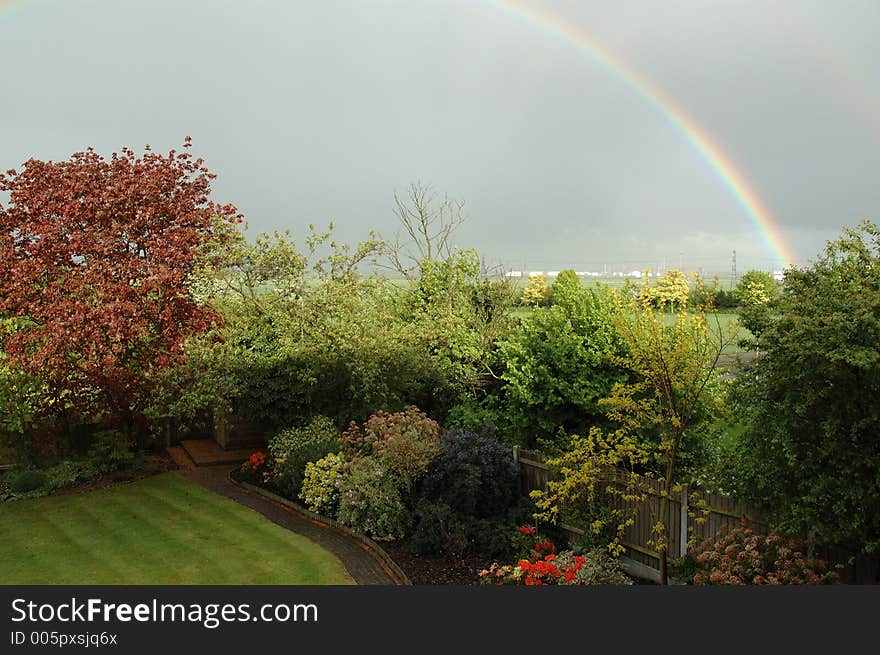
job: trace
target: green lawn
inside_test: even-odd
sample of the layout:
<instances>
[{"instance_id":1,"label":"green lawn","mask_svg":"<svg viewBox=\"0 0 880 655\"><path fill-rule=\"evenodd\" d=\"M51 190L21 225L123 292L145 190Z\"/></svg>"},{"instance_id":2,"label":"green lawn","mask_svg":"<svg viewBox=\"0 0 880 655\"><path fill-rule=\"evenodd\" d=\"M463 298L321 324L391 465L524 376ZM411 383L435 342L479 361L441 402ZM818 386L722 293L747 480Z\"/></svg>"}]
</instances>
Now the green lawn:
<instances>
[{"instance_id":1,"label":"green lawn","mask_svg":"<svg viewBox=\"0 0 880 655\"><path fill-rule=\"evenodd\" d=\"M338 558L309 540L276 525L257 513L206 490L175 473L165 473L133 483L86 493L0 503L0 584L353 584Z\"/></svg>"}]
</instances>

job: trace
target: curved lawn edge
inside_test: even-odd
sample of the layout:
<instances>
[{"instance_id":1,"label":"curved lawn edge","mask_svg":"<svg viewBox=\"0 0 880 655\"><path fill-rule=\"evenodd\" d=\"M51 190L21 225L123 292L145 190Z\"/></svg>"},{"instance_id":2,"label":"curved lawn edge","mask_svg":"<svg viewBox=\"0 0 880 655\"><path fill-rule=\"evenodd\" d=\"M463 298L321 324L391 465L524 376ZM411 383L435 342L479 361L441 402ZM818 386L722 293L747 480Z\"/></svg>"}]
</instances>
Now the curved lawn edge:
<instances>
[{"instance_id":1,"label":"curved lawn edge","mask_svg":"<svg viewBox=\"0 0 880 655\"><path fill-rule=\"evenodd\" d=\"M3 584L28 586L53 585L149 586L156 585L242 586L246 585L285 586L342 586L358 582L345 561L333 551L305 535L287 529L245 506L171 471L128 483L118 483L99 489L18 500L0 505L0 578ZM359 552L376 570L380 567L370 554ZM237 495L243 492L227 484ZM350 550L361 550L352 543Z\"/></svg>"},{"instance_id":2,"label":"curved lawn edge","mask_svg":"<svg viewBox=\"0 0 880 655\"><path fill-rule=\"evenodd\" d=\"M407 575L378 543L366 536L350 529L337 521L311 511L295 502L269 491L246 482L241 482L234 479L232 474L238 469L232 469L227 474L228 481L237 486L257 494L267 499L285 506L295 512L326 528L342 534L356 541L388 570L398 585L412 585Z\"/></svg>"}]
</instances>

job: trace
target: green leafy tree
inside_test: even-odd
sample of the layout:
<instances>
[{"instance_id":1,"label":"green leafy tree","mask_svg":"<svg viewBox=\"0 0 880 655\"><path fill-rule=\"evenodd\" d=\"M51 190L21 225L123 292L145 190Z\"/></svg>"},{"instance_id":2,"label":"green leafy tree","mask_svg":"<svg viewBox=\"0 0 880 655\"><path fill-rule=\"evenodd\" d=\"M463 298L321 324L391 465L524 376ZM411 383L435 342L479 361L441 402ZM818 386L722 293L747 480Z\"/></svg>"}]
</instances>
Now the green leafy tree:
<instances>
[{"instance_id":1,"label":"green leafy tree","mask_svg":"<svg viewBox=\"0 0 880 655\"><path fill-rule=\"evenodd\" d=\"M666 530L670 501L675 486L680 480L681 454L714 417L716 396L711 392L720 356L729 339L716 323L714 334L705 312L679 312L674 323L668 324L649 307L640 310L621 306L615 316L618 330L627 346L627 366L636 373L637 382L617 385L604 403L611 418L628 434L640 434L642 443L650 442L647 470L662 482L659 516L653 529L655 549L660 553L660 578L664 585L667 579L668 545Z\"/></svg>"},{"instance_id":2,"label":"green leafy tree","mask_svg":"<svg viewBox=\"0 0 880 655\"><path fill-rule=\"evenodd\" d=\"M735 297L741 306L753 306L764 305L775 299L779 295L780 285L773 276L765 271L751 270L744 274L740 279L735 290Z\"/></svg>"},{"instance_id":3,"label":"green leafy tree","mask_svg":"<svg viewBox=\"0 0 880 655\"><path fill-rule=\"evenodd\" d=\"M509 311L515 301L514 288L508 280L487 274L476 251L455 249L444 259L425 259L420 262L420 277L400 293L398 317L410 337L418 342L426 355L425 363L438 372L444 381L435 391L433 403L423 405L434 415L443 418L451 404L482 398L490 387L497 385L497 343L506 334L511 322Z\"/></svg>"},{"instance_id":4,"label":"green leafy tree","mask_svg":"<svg viewBox=\"0 0 880 655\"><path fill-rule=\"evenodd\" d=\"M288 233L262 235L250 243L241 236L230 238L220 265L204 267L190 284L223 316L223 325L208 337L187 344L192 366L177 368L154 397L153 416L184 423L202 411L221 416L228 411L268 432L305 423L315 414L328 415L338 424L367 418L376 408L397 409L414 402L429 408L449 397L447 375L430 355L424 333L411 329L410 312L404 311L399 292L376 276L364 276L358 266L379 251L380 243L372 238L352 248L333 240L331 230L322 233L312 228L305 240L305 248L299 248Z\"/></svg>"},{"instance_id":5,"label":"green leafy tree","mask_svg":"<svg viewBox=\"0 0 880 655\"><path fill-rule=\"evenodd\" d=\"M666 584L668 556L667 524L671 497L681 480L681 456L714 416L716 396L711 392L725 338L711 331L705 312L680 312L673 323L669 323L649 305L642 307L636 302L618 298L613 316L614 324L624 346L616 361L633 374L631 378L617 383L599 404L617 427L615 431L604 431L595 426L586 438L572 438L570 451L549 462L560 470L561 480L550 484L547 493L536 493L541 518L557 519L562 507L594 502L610 477L615 483L606 487L626 501L646 501L648 490L642 480L660 481L661 494L658 517L651 527L653 548L660 554L660 581ZM605 520L614 522L612 548L618 546L624 531L633 519L619 512L612 512ZM601 520L591 528L597 532L607 527ZM626 469L629 473L619 478L616 469Z\"/></svg>"},{"instance_id":6,"label":"green leafy tree","mask_svg":"<svg viewBox=\"0 0 880 655\"><path fill-rule=\"evenodd\" d=\"M549 297L551 304L564 305L570 305L578 302L582 289L581 280L573 270L564 270L559 273L550 286L550 295Z\"/></svg>"},{"instance_id":7,"label":"green leafy tree","mask_svg":"<svg viewBox=\"0 0 880 655\"><path fill-rule=\"evenodd\" d=\"M604 416L597 402L609 394L614 384L626 378L626 370L613 357L622 353L624 347L612 323L612 305L610 297L605 290L581 289L576 293L567 294L565 303L536 309L518 325L501 345L501 356L504 366L502 374L508 416L519 429L518 441L526 445L534 445L536 437L550 437L560 428L568 432L585 430L595 422L603 422Z\"/></svg>"},{"instance_id":8,"label":"green leafy tree","mask_svg":"<svg viewBox=\"0 0 880 655\"><path fill-rule=\"evenodd\" d=\"M765 508L779 527L802 532L814 531L821 540L870 551L880 543L880 365L880 231L875 223L865 222L855 229L845 229L840 238L828 244L823 254L810 267L787 271L784 289L760 338L762 354L738 381L738 409L746 428L738 443L737 467L731 483L743 496Z\"/></svg>"},{"instance_id":9,"label":"green leafy tree","mask_svg":"<svg viewBox=\"0 0 880 655\"><path fill-rule=\"evenodd\" d=\"M513 281L487 271L476 251L454 247L453 240L454 231L464 222L462 201L439 196L430 186L417 182L410 185L405 195L395 194L395 210L400 228L394 240L385 243L381 250L383 257L376 263L403 277L406 282L398 296L398 320L426 352L428 366L439 373L444 382L438 385L433 395L434 401L416 403L432 410L432 414L444 416L452 403L473 402L485 395L485 388L496 383L496 343L510 325L509 309L515 301Z\"/></svg>"},{"instance_id":10,"label":"green leafy tree","mask_svg":"<svg viewBox=\"0 0 880 655\"><path fill-rule=\"evenodd\" d=\"M781 285L768 272L752 270L746 273L740 280L733 294L737 304L741 323L755 336L755 340L745 340L740 344L745 347L754 347L759 346L761 334L773 317L775 301L779 298Z\"/></svg>"}]
</instances>

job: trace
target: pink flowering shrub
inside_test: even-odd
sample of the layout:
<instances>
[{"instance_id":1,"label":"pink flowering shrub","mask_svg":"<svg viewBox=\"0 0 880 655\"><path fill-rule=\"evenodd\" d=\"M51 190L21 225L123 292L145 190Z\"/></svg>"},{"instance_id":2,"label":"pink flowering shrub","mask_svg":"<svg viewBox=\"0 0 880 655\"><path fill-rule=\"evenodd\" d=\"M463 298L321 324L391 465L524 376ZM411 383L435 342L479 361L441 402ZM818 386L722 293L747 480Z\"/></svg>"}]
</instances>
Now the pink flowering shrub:
<instances>
[{"instance_id":1,"label":"pink flowering shrub","mask_svg":"<svg viewBox=\"0 0 880 655\"><path fill-rule=\"evenodd\" d=\"M377 412L361 425L352 421L339 438L339 444L346 459L352 461L367 457L377 457L386 463L391 471L405 478L411 479L425 472L440 450L440 426L415 406L409 406L404 411L392 414L382 411Z\"/></svg>"},{"instance_id":2,"label":"pink flowering shrub","mask_svg":"<svg viewBox=\"0 0 880 655\"><path fill-rule=\"evenodd\" d=\"M807 544L795 538L774 533L762 535L745 525L732 530L723 530L713 539L706 539L690 553L697 568L693 581L695 585L777 585L800 584L827 584L837 581L836 573L828 572L827 563L808 554Z\"/></svg>"}]
</instances>

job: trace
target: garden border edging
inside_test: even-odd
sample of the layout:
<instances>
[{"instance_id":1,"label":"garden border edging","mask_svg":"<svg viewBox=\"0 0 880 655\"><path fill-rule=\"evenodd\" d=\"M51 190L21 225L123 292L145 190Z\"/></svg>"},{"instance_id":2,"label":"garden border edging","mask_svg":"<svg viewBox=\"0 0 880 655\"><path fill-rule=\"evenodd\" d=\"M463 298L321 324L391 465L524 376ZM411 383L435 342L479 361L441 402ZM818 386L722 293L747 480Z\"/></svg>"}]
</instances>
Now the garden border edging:
<instances>
[{"instance_id":1,"label":"garden border edging","mask_svg":"<svg viewBox=\"0 0 880 655\"><path fill-rule=\"evenodd\" d=\"M340 524L335 520L313 512L295 502L249 483L235 480L232 474L238 469L232 469L227 474L227 479L235 485L258 494L272 501L277 502L318 523L343 534L357 541L389 570L397 580L399 585L407 586L412 584L407 575L387 553L373 540Z\"/></svg>"}]
</instances>

